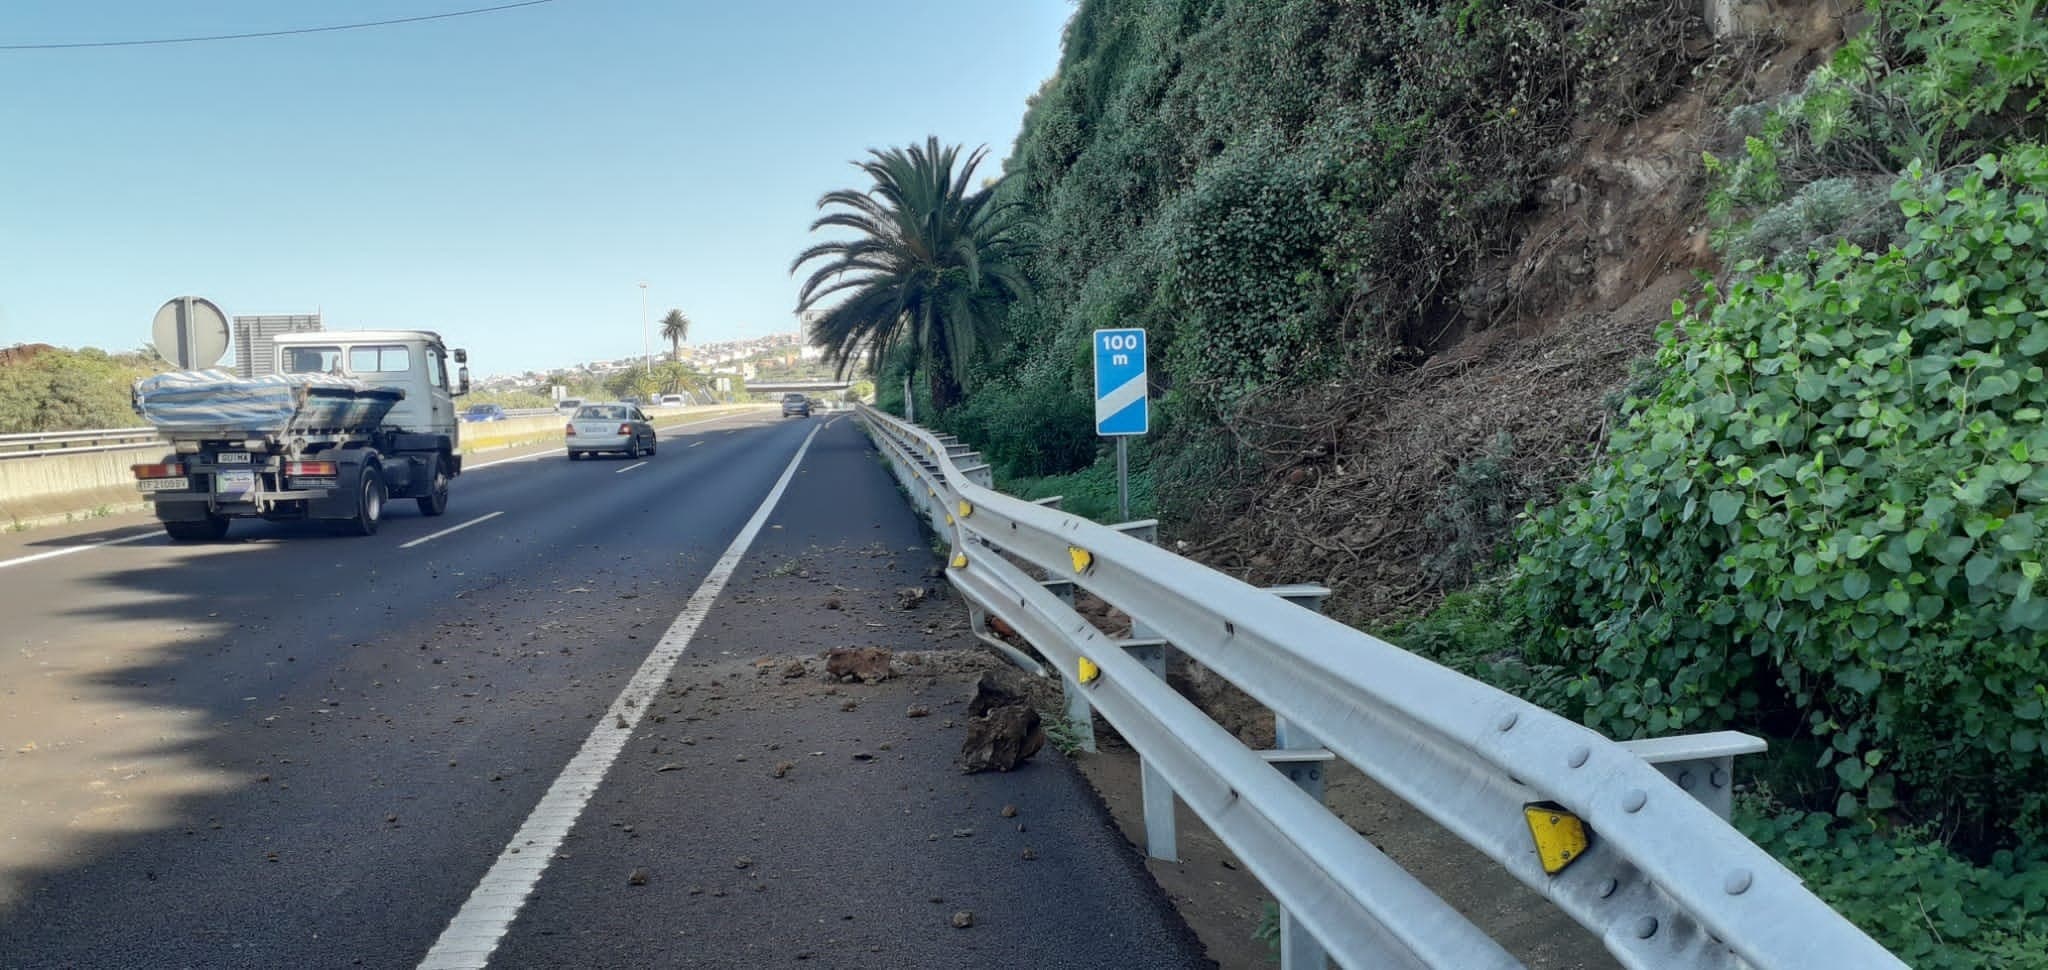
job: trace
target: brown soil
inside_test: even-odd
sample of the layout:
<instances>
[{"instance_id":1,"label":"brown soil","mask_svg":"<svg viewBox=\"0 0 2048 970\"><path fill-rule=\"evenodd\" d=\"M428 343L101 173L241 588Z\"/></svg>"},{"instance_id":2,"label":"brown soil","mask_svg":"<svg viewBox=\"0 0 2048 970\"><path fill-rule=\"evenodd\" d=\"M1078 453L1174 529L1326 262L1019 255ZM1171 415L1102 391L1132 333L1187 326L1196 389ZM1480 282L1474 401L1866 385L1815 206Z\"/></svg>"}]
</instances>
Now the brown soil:
<instances>
[{"instance_id":1,"label":"brown soil","mask_svg":"<svg viewBox=\"0 0 2048 970\"><path fill-rule=\"evenodd\" d=\"M1625 126L1584 124L1573 157L1544 187L1534 211L1520 219L1516 246L1480 272L1466 316L1448 329L1468 335L1417 364L1369 369L1277 402L1266 402L1233 421L1241 441L1257 445L1260 464L1250 485L1196 513L1185 534L1209 537L1184 551L1257 584L1316 581L1332 588L1331 614L1352 623L1381 622L1426 610L1469 576L1463 564L1431 564L1453 538L1430 518L1445 507L1454 470L1486 452L1504 431L1512 440L1502 487L1509 506L1548 501L1581 473L1606 437L1615 411L1603 400L1626 384L1631 361L1653 349L1655 328L1670 317L1672 304L1694 292L1695 272L1718 269L1708 242L1700 152L1728 150L1722 118L1728 107L1785 92L1843 37L1856 6L1827 0L1792 0L1772 7L1776 33L1694 50L1694 80L1659 109Z\"/></svg>"}]
</instances>

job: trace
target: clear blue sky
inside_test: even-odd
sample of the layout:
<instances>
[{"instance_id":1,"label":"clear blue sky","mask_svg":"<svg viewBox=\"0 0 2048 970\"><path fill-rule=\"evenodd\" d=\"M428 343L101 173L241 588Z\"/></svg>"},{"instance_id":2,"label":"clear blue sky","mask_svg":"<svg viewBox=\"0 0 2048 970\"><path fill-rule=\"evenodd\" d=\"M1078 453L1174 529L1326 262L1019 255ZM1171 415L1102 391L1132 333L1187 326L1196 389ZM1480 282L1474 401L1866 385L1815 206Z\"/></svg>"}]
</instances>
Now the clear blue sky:
<instances>
[{"instance_id":1,"label":"clear blue sky","mask_svg":"<svg viewBox=\"0 0 2048 970\"><path fill-rule=\"evenodd\" d=\"M293 37L154 47L0 53L0 347L22 341L131 349L146 341L149 317L165 299L187 293L210 297L231 314L325 312L328 328L431 327L467 349L479 376L641 352L639 280L648 280L652 317L675 305L694 318L693 343L793 329L794 283L787 272L822 191L863 185L849 159L927 136L991 148L990 176L1011 148L1027 99L1054 70L1071 0L556 0L541 6L419 24ZM0 44L45 43L270 30L408 16L489 5L495 0L25 0L0 5Z\"/></svg>"}]
</instances>

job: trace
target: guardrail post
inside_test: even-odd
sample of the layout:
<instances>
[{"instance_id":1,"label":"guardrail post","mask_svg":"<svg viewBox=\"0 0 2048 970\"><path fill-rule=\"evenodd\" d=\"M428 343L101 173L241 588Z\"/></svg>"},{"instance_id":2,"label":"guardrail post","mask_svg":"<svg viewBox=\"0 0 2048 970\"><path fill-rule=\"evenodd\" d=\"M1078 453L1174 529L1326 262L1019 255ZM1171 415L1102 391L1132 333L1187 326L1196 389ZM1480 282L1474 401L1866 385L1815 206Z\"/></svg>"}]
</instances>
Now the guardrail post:
<instances>
[{"instance_id":1,"label":"guardrail post","mask_svg":"<svg viewBox=\"0 0 2048 970\"><path fill-rule=\"evenodd\" d=\"M1297 786L1321 802L1325 794L1325 768L1335 757L1306 731L1275 715L1275 744L1277 751L1267 753L1266 758ZM1301 925L1285 907L1281 907L1279 940L1282 970L1326 970L1328 963L1327 953L1319 941ZM1303 584L1268 588L1269 592L1296 605L1319 613L1330 590L1319 585Z\"/></svg>"},{"instance_id":2,"label":"guardrail post","mask_svg":"<svg viewBox=\"0 0 2048 970\"><path fill-rule=\"evenodd\" d=\"M987 463L977 463L957 466L959 471L971 481L985 488L994 488L992 470Z\"/></svg>"},{"instance_id":3,"label":"guardrail post","mask_svg":"<svg viewBox=\"0 0 2048 970\"><path fill-rule=\"evenodd\" d=\"M1148 856L1165 861L1178 861L1177 842L1176 794L1160 773L1141 755L1141 799ZM1156 638L1133 638L1117 642L1125 653L1142 663L1153 675L1164 681L1166 677L1167 640Z\"/></svg>"},{"instance_id":4,"label":"guardrail post","mask_svg":"<svg viewBox=\"0 0 2048 970\"><path fill-rule=\"evenodd\" d=\"M1060 673L1065 705L1065 716L1079 749L1091 753L1098 751L1093 722L1093 708L1088 700L1086 690L1077 680L1075 671L1062 669ZM1042 585L1070 608L1075 604L1075 584L1069 580L1055 579L1043 581Z\"/></svg>"},{"instance_id":5,"label":"guardrail post","mask_svg":"<svg viewBox=\"0 0 2048 970\"><path fill-rule=\"evenodd\" d=\"M1141 798L1148 856L1165 861L1178 861L1177 838L1176 794L1161 774L1141 756ZM1133 616L1131 639L1123 642L1126 652L1142 662L1156 676L1165 681L1169 643L1142 621ZM1152 544L1158 543L1158 519L1144 519L1110 525L1111 529Z\"/></svg>"},{"instance_id":6,"label":"guardrail post","mask_svg":"<svg viewBox=\"0 0 2048 970\"><path fill-rule=\"evenodd\" d=\"M1768 747L1763 739L1732 730L1670 737L1624 741L1619 744L1656 768L1682 790L1693 796L1725 820L1732 816L1732 768L1735 755L1762 753Z\"/></svg>"}]
</instances>

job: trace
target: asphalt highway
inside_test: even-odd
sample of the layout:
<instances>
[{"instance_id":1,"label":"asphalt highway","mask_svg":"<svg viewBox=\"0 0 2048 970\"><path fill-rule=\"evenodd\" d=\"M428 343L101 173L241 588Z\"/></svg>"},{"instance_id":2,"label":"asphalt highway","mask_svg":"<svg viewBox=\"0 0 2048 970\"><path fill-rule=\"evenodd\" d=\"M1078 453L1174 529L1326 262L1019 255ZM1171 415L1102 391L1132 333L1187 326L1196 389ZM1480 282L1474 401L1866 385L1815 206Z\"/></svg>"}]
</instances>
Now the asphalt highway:
<instances>
[{"instance_id":1,"label":"asphalt highway","mask_svg":"<svg viewBox=\"0 0 2048 970\"><path fill-rule=\"evenodd\" d=\"M0 540L0 967L387 967L450 966L1190 967L1207 965L1197 945L1072 767L1050 751L1015 774L963 776L950 763L978 662L959 658L958 603L946 601L928 542L852 418L828 413L805 421L755 413L670 430L651 459L568 461L556 450L473 459L440 519L395 503L376 537L345 537L313 525L238 522L223 543L174 544L143 519L36 530ZM833 645L885 645L913 657L912 676L871 686L827 683L817 652ZM928 585L937 600L901 609L897 589Z\"/></svg>"}]
</instances>

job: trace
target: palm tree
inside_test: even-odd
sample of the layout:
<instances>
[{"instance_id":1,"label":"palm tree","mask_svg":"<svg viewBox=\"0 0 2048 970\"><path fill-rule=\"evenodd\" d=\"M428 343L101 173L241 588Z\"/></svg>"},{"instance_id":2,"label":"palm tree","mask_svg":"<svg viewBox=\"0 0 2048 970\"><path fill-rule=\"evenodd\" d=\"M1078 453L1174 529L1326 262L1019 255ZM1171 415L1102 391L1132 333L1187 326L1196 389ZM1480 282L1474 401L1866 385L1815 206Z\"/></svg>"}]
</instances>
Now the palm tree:
<instances>
[{"instance_id":1,"label":"palm tree","mask_svg":"<svg viewBox=\"0 0 2048 970\"><path fill-rule=\"evenodd\" d=\"M805 250L792 262L791 274L814 260L827 260L802 284L797 312L806 313L833 294L845 295L816 319L811 336L842 377L862 358L871 374L890 348L905 341L913 347L913 366L925 369L935 407L944 409L958 403L969 366L985 342L994 340L1001 307L1024 294L1027 287L1020 266L1024 247L1012 204L995 201L1000 181L971 192L973 172L987 154L986 146L976 149L955 172L960 150L930 137L922 147L870 151L871 159L853 163L874 181L868 191L842 190L825 193L817 207L825 212L810 229L851 229L853 238L820 243Z\"/></svg>"},{"instance_id":2,"label":"palm tree","mask_svg":"<svg viewBox=\"0 0 2048 970\"><path fill-rule=\"evenodd\" d=\"M691 321L681 310L672 308L662 319L660 332L662 337L671 341L672 347L671 361L680 361L680 343L686 340Z\"/></svg>"}]
</instances>

